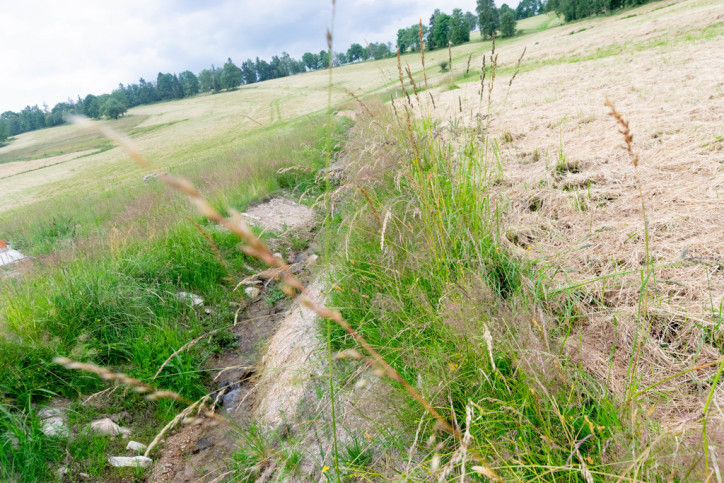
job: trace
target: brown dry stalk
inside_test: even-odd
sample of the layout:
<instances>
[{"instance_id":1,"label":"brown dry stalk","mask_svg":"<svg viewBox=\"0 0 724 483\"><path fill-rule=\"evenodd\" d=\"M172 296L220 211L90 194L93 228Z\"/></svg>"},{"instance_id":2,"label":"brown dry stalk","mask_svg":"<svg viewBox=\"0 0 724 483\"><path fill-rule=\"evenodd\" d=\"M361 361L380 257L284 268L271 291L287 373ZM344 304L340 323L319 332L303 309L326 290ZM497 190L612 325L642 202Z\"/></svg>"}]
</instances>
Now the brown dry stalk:
<instances>
[{"instance_id":1,"label":"brown dry stalk","mask_svg":"<svg viewBox=\"0 0 724 483\"><path fill-rule=\"evenodd\" d=\"M403 93L407 99L410 106L412 106L409 94L407 92L404 82L404 77L401 64L400 51L398 46L397 53L397 68L398 66L399 79Z\"/></svg>"},{"instance_id":2,"label":"brown dry stalk","mask_svg":"<svg viewBox=\"0 0 724 483\"><path fill-rule=\"evenodd\" d=\"M486 75L486 56L487 55L483 54L481 71L480 78L480 106L482 110L482 106L484 91L484 83Z\"/></svg>"},{"instance_id":3,"label":"brown dry stalk","mask_svg":"<svg viewBox=\"0 0 724 483\"><path fill-rule=\"evenodd\" d=\"M418 33L420 45L421 53L421 58L424 77L425 87L426 91L428 88L428 82L426 74L425 63L424 38L423 40L422 30L423 31L421 18L419 21L419 28Z\"/></svg>"},{"instance_id":4,"label":"brown dry stalk","mask_svg":"<svg viewBox=\"0 0 724 483\"><path fill-rule=\"evenodd\" d=\"M496 70L497 68L498 54L493 55L491 52L491 57L492 61L491 66L491 78L489 82L488 89L488 108L491 105L492 93L495 82ZM494 50L494 43L493 48Z\"/></svg>"},{"instance_id":5,"label":"brown dry stalk","mask_svg":"<svg viewBox=\"0 0 724 483\"><path fill-rule=\"evenodd\" d=\"M449 68L451 83L455 82L454 81L453 72L453 68L451 50L452 43L448 41L448 46L449 64Z\"/></svg>"},{"instance_id":6,"label":"brown dry stalk","mask_svg":"<svg viewBox=\"0 0 724 483\"><path fill-rule=\"evenodd\" d=\"M229 269L220 252L218 248L214 242L211 236L199 225L195 222L189 217L187 217L187 220L202 234L209 244L215 256L227 272L228 275Z\"/></svg>"},{"instance_id":7,"label":"brown dry stalk","mask_svg":"<svg viewBox=\"0 0 724 483\"><path fill-rule=\"evenodd\" d=\"M527 48L527 46L526 46L520 56L516 64L516 67L514 73L509 82L509 84L508 88L510 89L515 78L519 72L521 63L526 52Z\"/></svg>"},{"instance_id":8,"label":"brown dry stalk","mask_svg":"<svg viewBox=\"0 0 724 483\"><path fill-rule=\"evenodd\" d=\"M296 166L292 166L285 168L280 169L275 173L279 174L283 174L286 173L290 171L298 171L311 172L315 170L309 167L298 165L294 165Z\"/></svg>"},{"instance_id":9,"label":"brown dry stalk","mask_svg":"<svg viewBox=\"0 0 724 483\"><path fill-rule=\"evenodd\" d=\"M364 188L360 187L359 188L369 205L373 212L373 213L377 220L379 224L383 224L380 216L378 212L374 206L368 194Z\"/></svg>"},{"instance_id":10,"label":"brown dry stalk","mask_svg":"<svg viewBox=\"0 0 724 483\"><path fill-rule=\"evenodd\" d=\"M472 52L469 56L467 63L467 65L465 75L466 76L469 74L470 66L471 61L473 53L472 55Z\"/></svg>"},{"instance_id":11,"label":"brown dry stalk","mask_svg":"<svg viewBox=\"0 0 724 483\"><path fill-rule=\"evenodd\" d=\"M411 82L412 87L418 104L418 108L422 110L422 104L421 104L417 88L411 71L410 67L408 63L406 63L406 71Z\"/></svg>"},{"instance_id":12,"label":"brown dry stalk","mask_svg":"<svg viewBox=\"0 0 724 483\"><path fill-rule=\"evenodd\" d=\"M180 402L187 405L193 404L193 402L172 391L159 390L137 379L131 377L123 373L115 373L105 368L92 364L79 362L63 357L55 357L53 362L71 370L80 370L90 372L96 374L103 379L108 381L112 381L132 388L134 392L145 394L147 399L151 400L155 400L163 398L170 399Z\"/></svg>"},{"instance_id":13,"label":"brown dry stalk","mask_svg":"<svg viewBox=\"0 0 724 483\"><path fill-rule=\"evenodd\" d=\"M357 96L351 91L349 89L345 88L346 93L352 97L359 105L363 107L370 117L374 118L374 115L367 105Z\"/></svg>"},{"instance_id":14,"label":"brown dry stalk","mask_svg":"<svg viewBox=\"0 0 724 483\"><path fill-rule=\"evenodd\" d=\"M207 202L189 181L161 172L157 177L170 187L186 195L191 203L206 217L235 234L246 244L242 249L244 253L257 258L271 267L279 267L284 271L283 282L283 290L290 298L298 298L300 302L321 317L331 320L340 326L368 353L371 360L382 368L387 377L399 383L411 397L420 403L431 416L435 418L440 428L454 437L462 444L464 436L459 429L454 427L395 370L384 359L343 317L340 312L329 308L315 299L282 259L275 257L262 241L257 237L240 216L236 215L231 218L225 218ZM151 392L147 398L169 397L189 405L193 403L170 391L155 391L151 386L122 374L115 374L105 369L89 364L78 363L64 358L57 358L57 362L69 368L87 370L98 374L105 379L116 379L124 381L141 392ZM151 170L151 165L129 139L106 126L91 122L89 119L75 116L72 121L88 128L99 130L118 143L140 167ZM494 480L503 481L480 454L470 449L470 453L477 462L488 471Z\"/></svg>"}]
</instances>

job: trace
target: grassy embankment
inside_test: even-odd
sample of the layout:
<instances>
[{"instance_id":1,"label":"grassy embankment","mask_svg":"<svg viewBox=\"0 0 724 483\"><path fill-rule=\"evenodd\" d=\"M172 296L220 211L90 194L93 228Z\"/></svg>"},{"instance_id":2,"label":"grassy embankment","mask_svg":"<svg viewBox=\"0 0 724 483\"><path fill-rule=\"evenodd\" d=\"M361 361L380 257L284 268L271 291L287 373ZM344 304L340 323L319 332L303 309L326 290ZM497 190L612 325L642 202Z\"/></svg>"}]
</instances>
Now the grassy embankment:
<instances>
[{"instance_id":1,"label":"grassy embankment","mask_svg":"<svg viewBox=\"0 0 724 483\"><path fill-rule=\"evenodd\" d=\"M68 449L72 461L80 463L83 471L95 477L104 474L106 453L119 442L85 435L70 442L41 435L34 404L53 396L71 399L70 423L83 427L95 415L129 411L134 430L151 437L160 423L165 423L179 411L172 403L153 404L132 393L118 391L107 405L96 409L77 400L105 388L98 378L64 370L51 362L59 354L113 368L150 382L161 364L178 348L208 331L219 330L213 337L175 356L154 383L194 399L206 394L203 360L236 340L222 330L232 322L241 294L232 291L234 281L260 265L237 250L238 240L230 233L207 226L180 198L167 195L156 183L90 194L55 207L51 221L41 215L49 203L22 210L27 218L15 221L13 233L20 246L41 257L44 262L25 278L2 281L0 360L0 387L3 407L2 428L18 438L15 448L5 443L0 462L4 478L19 477L26 481L48 478L53 461L63 461ZM222 156L210 152L208 160L176 171L191 179L204 178L202 185L216 205L241 211L251 202L282 188L297 187L306 176L292 172L279 176L276 170L291 165L322 167L327 136L324 122L308 122L262 133L248 140L243 150ZM183 291L202 296L205 306L195 308L177 294ZM183 217L201 224L222 255L220 261L202 233ZM346 130L344 121L337 122L334 136L342 139Z\"/></svg>"}]
</instances>

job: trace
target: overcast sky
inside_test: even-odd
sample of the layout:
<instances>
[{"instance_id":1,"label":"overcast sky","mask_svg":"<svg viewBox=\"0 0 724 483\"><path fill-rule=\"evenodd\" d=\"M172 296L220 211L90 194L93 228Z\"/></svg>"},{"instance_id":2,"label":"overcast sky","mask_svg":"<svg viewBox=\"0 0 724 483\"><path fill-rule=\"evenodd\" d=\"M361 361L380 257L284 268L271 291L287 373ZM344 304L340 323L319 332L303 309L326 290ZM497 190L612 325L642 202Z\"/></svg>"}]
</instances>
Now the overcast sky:
<instances>
[{"instance_id":1,"label":"overcast sky","mask_svg":"<svg viewBox=\"0 0 724 483\"><path fill-rule=\"evenodd\" d=\"M212 64L220 66L230 57L238 65L247 58L269 58L284 51L297 58L307 51L317 52L326 48L325 33L331 21L331 0L25 0L21 1L1 0L0 9L0 112L11 110L18 111L27 105L46 103L50 107L67 98L109 92L120 83L136 83L140 77L155 81L158 71L177 73L187 69L196 73ZM426 23L436 7L449 14L454 7L474 12L477 0L337 0L334 43L336 51L345 51L352 42L395 42L397 29L417 22L420 18ZM507 1L510 6L517 6L517 0Z\"/></svg>"}]
</instances>

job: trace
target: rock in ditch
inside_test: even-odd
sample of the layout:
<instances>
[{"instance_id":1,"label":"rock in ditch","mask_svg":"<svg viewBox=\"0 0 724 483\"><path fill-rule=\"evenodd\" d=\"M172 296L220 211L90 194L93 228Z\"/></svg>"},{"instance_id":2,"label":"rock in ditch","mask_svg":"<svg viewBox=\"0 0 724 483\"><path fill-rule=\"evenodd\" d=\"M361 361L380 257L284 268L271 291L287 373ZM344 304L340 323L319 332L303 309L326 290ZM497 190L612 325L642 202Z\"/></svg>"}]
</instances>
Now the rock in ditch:
<instances>
[{"instance_id":1,"label":"rock in ditch","mask_svg":"<svg viewBox=\"0 0 724 483\"><path fill-rule=\"evenodd\" d=\"M152 463L152 459L142 456L126 457L120 456L115 457L109 457L108 461L111 466L118 467L136 467L145 468L149 467Z\"/></svg>"},{"instance_id":2,"label":"rock in ditch","mask_svg":"<svg viewBox=\"0 0 724 483\"><path fill-rule=\"evenodd\" d=\"M68 437L70 432L66 419L65 411L60 408L46 408L38 412L38 415L41 420L41 430L46 436L55 437Z\"/></svg>"},{"instance_id":3,"label":"rock in ditch","mask_svg":"<svg viewBox=\"0 0 724 483\"><path fill-rule=\"evenodd\" d=\"M261 291L259 288L255 287L247 287L244 291L247 296L252 299L254 299L260 295Z\"/></svg>"},{"instance_id":4,"label":"rock in ditch","mask_svg":"<svg viewBox=\"0 0 724 483\"><path fill-rule=\"evenodd\" d=\"M147 446L139 442L133 441L129 441L126 447L126 451L127 450L138 452L146 451L147 447Z\"/></svg>"},{"instance_id":5,"label":"rock in ditch","mask_svg":"<svg viewBox=\"0 0 724 483\"><path fill-rule=\"evenodd\" d=\"M105 418L100 420L92 422L91 425L91 429L95 434L102 435L106 435L113 436L122 435L124 438L129 436L131 432L130 429L121 427L108 418Z\"/></svg>"},{"instance_id":6,"label":"rock in ditch","mask_svg":"<svg viewBox=\"0 0 724 483\"><path fill-rule=\"evenodd\" d=\"M184 302L189 304L193 307L203 305L205 301L201 297L195 294L186 292L178 292L175 296Z\"/></svg>"}]
</instances>

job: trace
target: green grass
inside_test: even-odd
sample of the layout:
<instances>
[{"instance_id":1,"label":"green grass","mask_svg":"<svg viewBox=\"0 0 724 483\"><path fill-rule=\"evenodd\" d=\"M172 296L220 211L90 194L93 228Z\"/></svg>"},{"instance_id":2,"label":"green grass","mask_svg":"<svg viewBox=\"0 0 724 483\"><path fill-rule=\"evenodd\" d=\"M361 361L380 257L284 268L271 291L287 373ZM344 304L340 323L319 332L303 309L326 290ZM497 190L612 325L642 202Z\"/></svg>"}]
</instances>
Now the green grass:
<instances>
[{"instance_id":1,"label":"green grass","mask_svg":"<svg viewBox=\"0 0 724 483\"><path fill-rule=\"evenodd\" d=\"M374 181L365 186L377 212L386 214L384 246L380 246L382 228L361 196L344 214L343 229L331 221L327 229L347 233L341 255L332 259L338 290L332 291L332 306L340 307L344 316L402 377L414 385L450 421L465 421L467 407L472 410L472 445L505 479L525 481L583 481L582 464L598 478L622 474L619 462L630 457L636 434L648 425L644 418L631 427L629 411L607 389L606 384L566 357L563 347L585 317L578 308L587 295L570 290L551 297L544 288L551 283L538 268L509 254L501 247L500 212L486 187L498 180L499 151L493 138L479 142L474 135L455 134L456 144L430 141L433 124L426 120L417 125L413 136L398 131L392 140L371 128L354 135L402 147L387 156L401 160L395 169L377 173ZM413 433L420 420L421 408L411 399L401 418L399 430ZM657 475L657 465L666 465L666 458L656 448L637 471L645 480ZM357 347L353 339L342 329L333 329L334 349ZM457 446L453 438L441 439L442 465L447 464ZM435 433L433 417L422 415L428 433L421 440ZM538 306L547 313L547 332L542 332ZM408 139L422 140L413 149ZM353 151L354 158L365 156Z\"/></svg>"},{"instance_id":2,"label":"green grass","mask_svg":"<svg viewBox=\"0 0 724 483\"><path fill-rule=\"evenodd\" d=\"M1 462L9 478L27 475L29 480L46 479L51 465L65 455L58 449L66 444L46 438L37 432L37 422L27 402L40 402L59 395L74 400L107 387L97 376L64 369L51 361L58 355L110 368L194 400L208 393L204 360L236 341L222 331L173 357L154 381L154 375L171 354L186 343L211 330L232 325L235 309L229 305L240 298L231 281L249 274L249 268L261 271L261 263L241 253L236 236L209 224L186 207L184 199L169 198L159 186L143 187L147 195L121 190L87 195L85 211L76 202L49 217L37 216L32 224L16 224L15 239L30 253L41 255L53 251L53 256L44 256L27 278L1 280L0 324L3 329L0 341L0 405L3 427L13 427L12 433L29 432L33 439L13 448L0 438L4 450ZM308 123L307 129L268 133L273 139L258 140L254 151L233 153L206 173L215 176L200 183L216 205L242 210L250 202L276 190L289 180L277 178L276 170L286 164L321 168L326 142L325 129L322 123ZM130 391L114 403L116 409L142 415L143 427L156 428L177 414L179 406L172 402L150 403ZM73 440L68 448L72 459L94 478L107 476L104 455L107 449L105 441L86 436ZM220 251L228 269L217 259L206 238L180 215L187 214L209 234ZM204 307L193 307L176 295L183 290L203 297ZM335 137L343 141L348 124L341 120L335 127ZM202 164L186 171L192 178L210 167ZM127 210L140 202L145 209L127 218ZM276 303L282 292L277 290L268 295ZM268 163L269 157L283 156L279 163ZM88 422L91 412L75 419Z\"/></svg>"}]
</instances>

